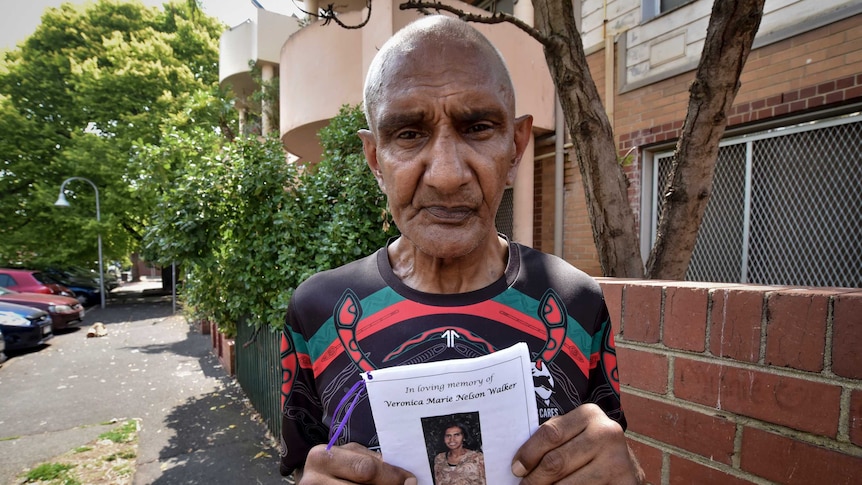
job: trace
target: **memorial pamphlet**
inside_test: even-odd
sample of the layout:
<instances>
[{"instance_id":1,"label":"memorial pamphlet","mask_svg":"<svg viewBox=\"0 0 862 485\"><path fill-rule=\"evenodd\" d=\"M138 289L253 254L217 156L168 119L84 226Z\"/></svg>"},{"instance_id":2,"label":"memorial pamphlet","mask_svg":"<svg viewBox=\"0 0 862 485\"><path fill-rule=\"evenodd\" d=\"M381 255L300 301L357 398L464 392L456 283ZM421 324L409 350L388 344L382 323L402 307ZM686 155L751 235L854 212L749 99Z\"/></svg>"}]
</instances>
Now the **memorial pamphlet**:
<instances>
[{"instance_id":1,"label":"memorial pamphlet","mask_svg":"<svg viewBox=\"0 0 862 485\"><path fill-rule=\"evenodd\" d=\"M482 357L394 367L367 372L363 374L384 460L416 474L419 485L434 485L434 458L447 450L442 437L452 423L458 423L465 431L465 448L482 452L487 484L517 484L520 480L511 473L511 461L516 451L538 427L538 418L529 351L524 342Z\"/></svg>"}]
</instances>

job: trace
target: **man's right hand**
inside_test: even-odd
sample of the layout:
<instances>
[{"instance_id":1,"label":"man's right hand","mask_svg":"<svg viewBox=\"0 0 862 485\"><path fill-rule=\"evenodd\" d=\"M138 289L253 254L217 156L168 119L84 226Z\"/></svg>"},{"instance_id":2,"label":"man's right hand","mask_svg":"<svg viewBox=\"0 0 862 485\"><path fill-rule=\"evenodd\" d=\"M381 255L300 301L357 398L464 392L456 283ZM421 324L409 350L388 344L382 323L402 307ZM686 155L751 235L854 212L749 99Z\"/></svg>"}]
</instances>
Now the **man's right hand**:
<instances>
[{"instance_id":1,"label":"man's right hand","mask_svg":"<svg viewBox=\"0 0 862 485\"><path fill-rule=\"evenodd\" d=\"M380 454L370 450L356 443L350 443L343 446L335 446L326 451L326 445L318 445L311 449L305 462L304 468L296 473L296 480L298 485L335 484L353 483L358 484L401 485L416 485L417 481L414 475L398 467L385 463Z\"/></svg>"}]
</instances>

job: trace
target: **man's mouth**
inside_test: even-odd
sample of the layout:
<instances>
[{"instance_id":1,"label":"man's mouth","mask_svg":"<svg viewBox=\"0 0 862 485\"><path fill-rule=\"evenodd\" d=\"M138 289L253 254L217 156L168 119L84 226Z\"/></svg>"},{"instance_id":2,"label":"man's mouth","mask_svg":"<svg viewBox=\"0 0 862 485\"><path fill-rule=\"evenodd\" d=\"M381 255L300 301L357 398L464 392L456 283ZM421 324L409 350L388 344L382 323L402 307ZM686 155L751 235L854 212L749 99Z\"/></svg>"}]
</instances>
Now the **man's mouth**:
<instances>
[{"instance_id":1,"label":"man's mouth","mask_svg":"<svg viewBox=\"0 0 862 485\"><path fill-rule=\"evenodd\" d=\"M434 218L444 222L448 222L455 223L460 222L469 217L474 211L468 207L463 206L455 207L433 206L423 208L425 211Z\"/></svg>"}]
</instances>

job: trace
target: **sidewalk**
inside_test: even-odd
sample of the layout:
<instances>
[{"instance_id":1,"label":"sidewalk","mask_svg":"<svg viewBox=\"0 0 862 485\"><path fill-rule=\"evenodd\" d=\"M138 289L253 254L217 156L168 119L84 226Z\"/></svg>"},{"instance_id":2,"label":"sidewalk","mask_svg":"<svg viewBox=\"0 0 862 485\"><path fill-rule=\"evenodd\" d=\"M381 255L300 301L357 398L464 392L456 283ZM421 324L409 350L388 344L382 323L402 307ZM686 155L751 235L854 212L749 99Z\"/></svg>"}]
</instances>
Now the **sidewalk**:
<instances>
[{"instance_id":1,"label":"sidewalk","mask_svg":"<svg viewBox=\"0 0 862 485\"><path fill-rule=\"evenodd\" d=\"M113 291L105 309L97 307L90 309L80 330L56 335L44 349L12 356L0 370L0 483L14 483L16 473L90 441L104 431L111 419L140 418L141 426L134 484L246 484L277 484L290 483L278 475L278 450L235 380L226 374L211 351L210 339L189 325L182 316L172 314L171 296L161 291L161 281L145 280L139 283L128 283ZM86 338L86 328L98 321L104 323L109 335L99 338Z\"/></svg>"}]
</instances>

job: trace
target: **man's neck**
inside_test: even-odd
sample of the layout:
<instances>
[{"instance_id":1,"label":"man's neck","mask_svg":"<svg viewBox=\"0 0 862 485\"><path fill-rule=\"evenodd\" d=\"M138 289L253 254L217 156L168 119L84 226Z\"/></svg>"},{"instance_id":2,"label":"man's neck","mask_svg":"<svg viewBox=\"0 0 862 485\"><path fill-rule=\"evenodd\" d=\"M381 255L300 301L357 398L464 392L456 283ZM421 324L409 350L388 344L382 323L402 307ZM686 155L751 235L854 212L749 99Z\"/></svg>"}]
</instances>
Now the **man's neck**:
<instances>
[{"instance_id":1,"label":"man's neck","mask_svg":"<svg viewBox=\"0 0 862 485\"><path fill-rule=\"evenodd\" d=\"M507 241L495 235L469 254L455 258L438 258L426 255L403 236L388 246L388 255L394 274L408 286L416 290L428 293L443 294L465 293L485 288L499 279L505 271L508 254Z\"/></svg>"}]
</instances>

